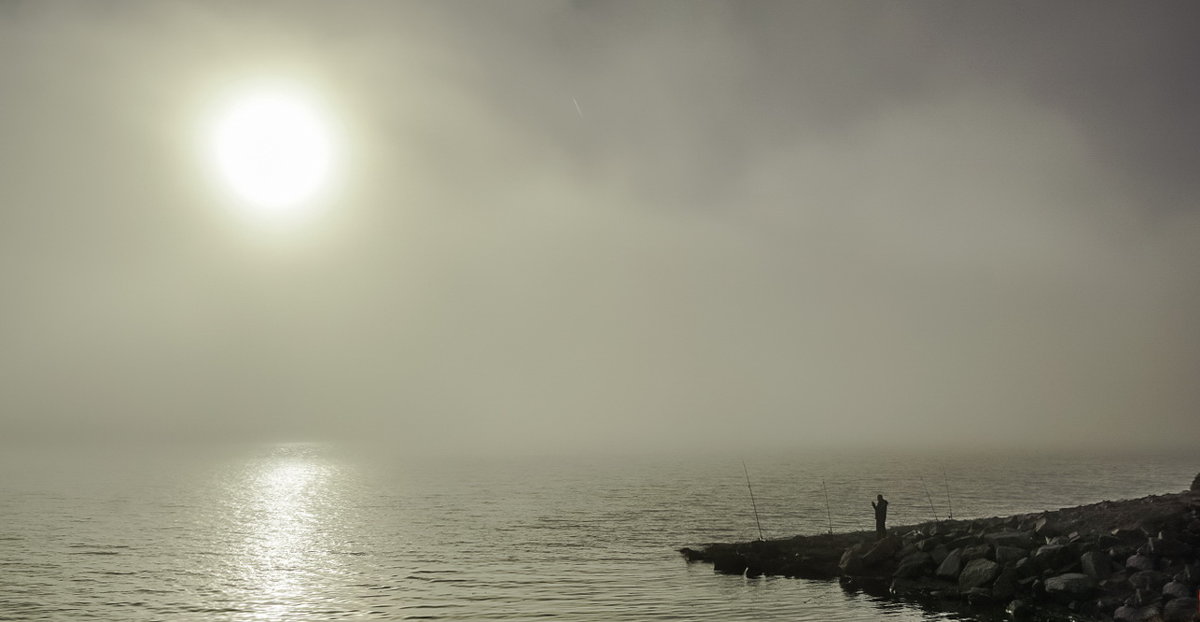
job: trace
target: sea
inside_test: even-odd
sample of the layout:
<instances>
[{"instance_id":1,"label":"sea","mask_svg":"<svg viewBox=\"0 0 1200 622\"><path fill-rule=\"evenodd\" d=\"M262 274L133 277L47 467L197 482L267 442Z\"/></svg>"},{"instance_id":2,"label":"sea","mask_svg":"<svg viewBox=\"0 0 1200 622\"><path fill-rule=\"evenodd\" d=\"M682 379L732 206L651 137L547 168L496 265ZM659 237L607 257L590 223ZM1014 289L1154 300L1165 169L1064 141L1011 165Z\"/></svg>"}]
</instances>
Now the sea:
<instances>
[{"instance_id":1,"label":"sea","mask_svg":"<svg viewBox=\"0 0 1200 622\"><path fill-rule=\"evenodd\" d=\"M1200 468L1197 452L1104 453L1035 451L885 452L832 450L729 454L419 457L338 444L280 443L209 447L10 449L0 450L0 620L181 620L274 621L313 620L818 620L822 621L970 619L877 596L843 590L837 582L720 575L708 564L688 564L677 551L683 546L873 528L872 500L880 493L890 500L889 523L899 525L938 519L1004 515L1185 490Z\"/></svg>"}]
</instances>

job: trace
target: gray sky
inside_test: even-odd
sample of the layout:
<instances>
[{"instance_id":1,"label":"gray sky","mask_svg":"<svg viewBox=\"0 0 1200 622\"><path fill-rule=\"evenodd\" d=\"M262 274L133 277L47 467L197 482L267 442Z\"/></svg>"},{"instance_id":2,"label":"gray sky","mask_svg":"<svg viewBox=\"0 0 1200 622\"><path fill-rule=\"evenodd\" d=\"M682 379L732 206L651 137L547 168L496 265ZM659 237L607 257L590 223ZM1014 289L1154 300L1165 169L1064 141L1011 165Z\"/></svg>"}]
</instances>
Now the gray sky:
<instances>
[{"instance_id":1,"label":"gray sky","mask_svg":"<svg viewBox=\"0 0 1200 622\"><path fill-rule=\"evenodd\" d=\"M363 437L421 449L492 450L906 444L963 447L1014 444L1122 445L1184 442L1200 437L1200 90L1196 3L560 2L318 3L4 2L0 6L0 429L2 437L309 439ZM322 100L341 144L340 183L305 227L265 227L242 220L197 147L214 100L234 83L275 78L303 84Z\"/></svg>"}]
</instances>

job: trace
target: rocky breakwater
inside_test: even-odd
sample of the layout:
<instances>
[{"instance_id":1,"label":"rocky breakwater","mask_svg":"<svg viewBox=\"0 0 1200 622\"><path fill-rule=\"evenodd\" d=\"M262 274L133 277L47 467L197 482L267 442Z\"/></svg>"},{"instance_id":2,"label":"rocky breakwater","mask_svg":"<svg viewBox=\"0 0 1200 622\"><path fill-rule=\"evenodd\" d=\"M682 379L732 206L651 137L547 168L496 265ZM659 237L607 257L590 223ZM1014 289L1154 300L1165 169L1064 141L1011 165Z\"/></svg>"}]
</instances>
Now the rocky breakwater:
<instances>
[{"instance_id":1,"label":"rocky breakwater","mask_svg":"<svg viewBox=\"0 0 1200 622\"><path fill-rule=\"evenodd\" d=\"M838 578L846 589L888 594L941 609L996 613L1004 611L1014 619L1084 619L1132 622L1200 620L1197 600L1200 578L1200 475L1190 491L1123 501L1111 501L1041 513L963 521L943 521L893 529L889 537L877 541L873 533L836 534L737 544L714 544L703 548L680 550L688 560L713 562L715 571L753 576L765 574L806 578Z\"/></svg>"}]
</instances>

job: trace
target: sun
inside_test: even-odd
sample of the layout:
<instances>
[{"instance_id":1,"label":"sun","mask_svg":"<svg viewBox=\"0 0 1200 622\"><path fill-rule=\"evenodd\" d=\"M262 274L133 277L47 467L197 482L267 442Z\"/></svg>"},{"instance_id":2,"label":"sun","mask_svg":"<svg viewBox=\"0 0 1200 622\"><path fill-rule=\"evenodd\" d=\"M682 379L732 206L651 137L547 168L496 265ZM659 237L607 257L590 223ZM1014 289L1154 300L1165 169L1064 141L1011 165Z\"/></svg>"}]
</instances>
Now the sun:
<instances>
[{"instance_id":1,"label":"sun","mask_svg":"<svg viewBox=\"0 0 1200 622\"><path fill-rule=\"evenodd\" d=\"M328 114L320 108L314 95L296 87L274 85L247 89L232 95L218 107L209 134L210 151L216 173L250 215L261 216L294 215L309 208L329 186L335 162L335 142Z\"/></svg>"}]
</instances>

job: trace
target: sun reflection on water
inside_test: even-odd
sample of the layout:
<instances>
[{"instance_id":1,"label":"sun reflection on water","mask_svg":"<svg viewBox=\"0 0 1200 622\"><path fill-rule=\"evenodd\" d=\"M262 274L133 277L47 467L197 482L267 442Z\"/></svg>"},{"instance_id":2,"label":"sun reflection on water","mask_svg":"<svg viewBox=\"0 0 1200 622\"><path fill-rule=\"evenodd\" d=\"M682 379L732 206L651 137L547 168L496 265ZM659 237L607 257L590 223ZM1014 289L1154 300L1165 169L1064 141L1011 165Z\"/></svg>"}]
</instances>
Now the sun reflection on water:
<instances>
[{"instance_id":1,"label":"sun reflection on water","mask_svg":"<svg viewBox=\"0 0 1200 622\"><path fill-rule=\"evenodd\" d=\"M253 466L246 481L244 534L240 583L248 589L244 611L252 612L248 620L283 620L303 617L304 610L311 607L314 593L320 591L331 561L322 542L331 513L330 486L334 473L332 467L321 459L316 447L305 445L284 445L276 448L269 457Z\"/></svg>"}]
</instances>

